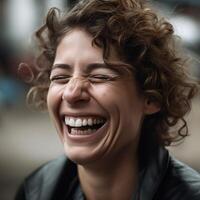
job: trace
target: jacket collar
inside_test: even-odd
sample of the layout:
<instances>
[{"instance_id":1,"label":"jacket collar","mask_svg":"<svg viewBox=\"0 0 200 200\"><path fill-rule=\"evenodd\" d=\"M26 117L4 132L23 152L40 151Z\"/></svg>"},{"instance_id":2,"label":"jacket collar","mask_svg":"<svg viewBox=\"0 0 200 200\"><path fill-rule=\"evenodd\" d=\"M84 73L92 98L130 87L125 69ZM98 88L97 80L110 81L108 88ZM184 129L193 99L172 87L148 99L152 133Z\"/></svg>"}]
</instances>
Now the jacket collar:
<instances>
[{"instance_id":1,"label":"jacket collar","mask_svg":"<svg viewBox=\"0 0 200 200\"><path fill-rule=\"evenodd\" d=\"M167 150L161 147L160 146L157 150L156 154L148 159L148 164L143 168L139 181L138 189L136 193L136 198L133 200L153 200L155 197L159 187L164 178L165 177L168 166L169 160L169 154Z\"/></svg>"},{"instance_id":2,"label":"jacket collar","mask_svg":"<svg viewBox=\"0 0 200 200\"><path fill-rule=\"evenodd\" d=\"M68 161L67 162L66 156L63 155L57 159L50 162L44 165L37 170L30 176L25 180L25 191L26 199L33 200L51 200L64 199L66 194L66 188L69 188L72 181L76 175L76 168L72 166L76 165L72 163Z\"/></svg>"},{"instance_id":3,"label":"jacket collar","mask_svg":"<svg viewBox=\"0 0 200 200\"><path fill-rule=\"evenodd\" d=\"M42 167L30 176L26 181L25 187L25 191L27 199L34 200L46 200L61 199L65 199L66 195L66 188L70 188L72 182L75 177L77 177L76 165L70 161L65 158L67 157L63 156L53 161ZM144 143L140 145L140 158L142 158L140 162L140 167L141 175L139 181L138 188L135 196L132 200L153 200L160 185L166 173L168 166L169 160L169 156L168 152L165 148L161 147L155 142L151 143L145 144Z\"/></svg>"},{"instance_id":4,"label":"jacket collar","mask_svg":"<svg viewBox=\"0 0 200 200\"><path fill-rule=\"evenodd\" d=\"M160 145L153 132L151 132L143 131L141 135L139 146L139 158L140 158L139 162L140 174L138 186L134 200L153 200L156 195L156 193L166 174L168 168L169 162L169 153L164 147Z\"/></svg>"}]
</instances>

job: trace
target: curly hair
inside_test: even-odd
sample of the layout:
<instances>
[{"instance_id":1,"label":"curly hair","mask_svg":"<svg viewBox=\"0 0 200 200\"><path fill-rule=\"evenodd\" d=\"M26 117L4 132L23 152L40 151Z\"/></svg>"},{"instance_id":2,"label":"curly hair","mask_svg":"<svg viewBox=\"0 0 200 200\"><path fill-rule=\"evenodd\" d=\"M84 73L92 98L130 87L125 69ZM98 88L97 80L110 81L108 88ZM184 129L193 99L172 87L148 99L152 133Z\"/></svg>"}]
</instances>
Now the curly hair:
<instances>
[{"instance_id":1,"label":"curly hair","mask_svg":"<svg viewBox=\"0 0 200 200\"><path fill-rule=\"evenodd\" d=\"M46 97L49 85L49 77L54 60L57 46L66 33L75 28L82 28L92 36L93 40L93 45L97 45L103 49L103 56L105 63L109 55L111 45L114 46L121 59L131 66L140 91L146 97L152 102L158 104L161 108L159 112L146 117L143 123L144 129L153 131L161 145L168 145L181 140L188 135L188 128L184 116L190 111L191 101L194 96L198 93L198 87L188 74L186 59L180 54L180 50L177 46L177 37L174 35L173 26L163 18L159 18L155 11L149 5L143 1L137 0L83 0L66 13L61 13L57 8L52 8L48 13L45 24L35 33L38 40L41 53L37 58L36 64L38 72L34 82L34 86L30 90L28 96L28 102L34 104L38 107L45 107L46 103ZM172 127L177 127L175 131L170 131Z\"/></svg>"}]
</instances>

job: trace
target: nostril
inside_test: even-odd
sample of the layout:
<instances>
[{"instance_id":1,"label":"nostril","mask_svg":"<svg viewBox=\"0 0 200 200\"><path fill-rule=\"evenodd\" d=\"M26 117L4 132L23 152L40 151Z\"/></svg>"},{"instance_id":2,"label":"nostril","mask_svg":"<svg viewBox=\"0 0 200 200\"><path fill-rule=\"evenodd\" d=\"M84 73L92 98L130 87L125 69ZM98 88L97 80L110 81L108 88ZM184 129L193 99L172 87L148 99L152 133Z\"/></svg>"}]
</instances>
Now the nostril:
<instances>
[{"instance_id":1,"label":"nostril","mask_svg":"<svg viewBox=\"0 0 200 200\"><path fill-rule=\"evenodd\" d=\"M73 104L79 102L86 102L90 101L90 97L89 93L88 93L84 91L83 91L79 93L70 93L64 92L62 96L62 100L64 100L71 104Z\"/></svg>"},{"instance_id":2,"label":"nostril","mask_svg":"<svg viewBox=\"0 0 200 200\"><path fill-rule=\"evenodd\" d=\"M86 84L87 81L83 78L75 77L70 80L64 89L62 97L62 99L67 101L68 103L73 104L79 102L85 102L90 100L90 96L88 92L88 84Z\"/></svg>"}]
</instances>

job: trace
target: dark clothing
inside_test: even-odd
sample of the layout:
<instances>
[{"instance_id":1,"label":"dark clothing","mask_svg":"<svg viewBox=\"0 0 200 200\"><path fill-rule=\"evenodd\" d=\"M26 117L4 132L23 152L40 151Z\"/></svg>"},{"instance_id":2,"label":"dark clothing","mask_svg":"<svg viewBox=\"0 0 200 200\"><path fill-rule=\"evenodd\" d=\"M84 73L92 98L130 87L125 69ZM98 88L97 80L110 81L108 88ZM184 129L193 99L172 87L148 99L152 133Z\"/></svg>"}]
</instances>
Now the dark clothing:
<instances>
[{"instance_id":1,"label":"dark clothing","mask_svg":"<svg viewBox=\"0 0 200 200\"><path fill-rule=\"evenodd\" d=\"M141 173L139 182L136 193L133 196L132 200L200 200L200 174L184 164L171 157L166 149L158 147L156 151L150 151L155 156L151 156L146 159L141 166ZM65 156L59 158L44 165L27 178L21 187L16 197L16 200L84 200L84 196L80 186L77 174L77 169L75 164L69 160L67 160Z\"/></svg>"}]
</instances>

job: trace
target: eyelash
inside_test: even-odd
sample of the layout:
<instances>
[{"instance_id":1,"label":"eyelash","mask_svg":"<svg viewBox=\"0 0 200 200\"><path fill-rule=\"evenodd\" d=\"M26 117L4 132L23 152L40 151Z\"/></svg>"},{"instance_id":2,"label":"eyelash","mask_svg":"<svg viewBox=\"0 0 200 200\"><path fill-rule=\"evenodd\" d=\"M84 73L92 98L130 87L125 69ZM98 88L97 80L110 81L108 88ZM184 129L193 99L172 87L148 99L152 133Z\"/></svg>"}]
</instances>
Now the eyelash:
<instances>
[{"instance_id":1,"label":"eyelash","mask_svg":"<svg viewBox=\"0 0 200 200\"><path fill-rule=\"evenodd\" d=\"M54 76L51 78L50 79L51 82L62 82L60 81L64 82L68 82L69 81L71 77L69 76L65 76L67 75L63 76L65 75L56 75L58 76Z\"/></svg>"},{"instance_id":2,"label":"eyelash","mask_svg":"<svg viewBox=\"0 0 200 200\"><path fill-rule=\"evenodd\" d=\"M93 75L89 76L89 80L94 81L94 82L97 81L109 81L113 80L114 77L110 75L94 74L96 75Z\"/></svg>"},{"instance_id":3,"label":"eyelash","mask_svg":"<svg viewBox=\"0 0 200 200\"><path fill-rule=\"evenodd\" d=\"M112 81L116 78L118 77L115 75L109 75L97 74L93 74L95 75L91 75L87 77L90 82L95 83L99 83L108 81ZM67 83L70 80L71 76L63 75L56 75L58 76L54 76L51 78L50 79L51 82L63 83Z\"/></svg>"}]
</instances>

